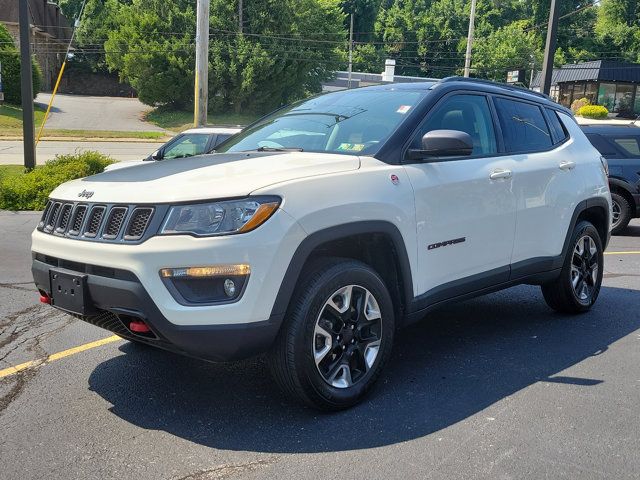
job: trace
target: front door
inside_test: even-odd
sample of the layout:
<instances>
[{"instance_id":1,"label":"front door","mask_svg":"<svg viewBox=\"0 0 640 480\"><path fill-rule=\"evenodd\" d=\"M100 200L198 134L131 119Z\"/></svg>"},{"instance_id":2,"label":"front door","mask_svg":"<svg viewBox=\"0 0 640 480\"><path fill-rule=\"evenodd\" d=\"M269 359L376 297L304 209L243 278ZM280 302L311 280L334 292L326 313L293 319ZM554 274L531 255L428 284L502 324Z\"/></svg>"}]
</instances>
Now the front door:
<instances>
[{"instance_id":1,"label":"front door","mask_svg":"<svg viewBox=\"0 0 640 480\"><path fill-rule=\"evenodd\" d=\"M417 162L406 164L405 167L415 192L419 269L418 288L429 304L508 280L510 259L514 240L516 209L516 201L512 186L512 176L507 160L497 155L496 133L488 99L484 94L470 94L448 95L433 108L412 140L411 148L420 148L422 136L428 131L442 129L464 131L473 138L474 148L471 157L459 157L433 163Z\"/></svg>"}]
</instances>

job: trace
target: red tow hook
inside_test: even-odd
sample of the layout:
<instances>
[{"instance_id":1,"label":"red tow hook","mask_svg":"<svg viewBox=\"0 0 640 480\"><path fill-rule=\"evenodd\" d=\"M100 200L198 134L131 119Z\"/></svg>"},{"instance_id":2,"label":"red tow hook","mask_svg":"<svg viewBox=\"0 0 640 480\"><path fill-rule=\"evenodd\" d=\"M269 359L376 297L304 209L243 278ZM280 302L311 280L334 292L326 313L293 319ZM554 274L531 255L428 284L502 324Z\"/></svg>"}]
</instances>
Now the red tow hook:
<instances>
[{"instance_id":1,"label":"red tow hook","mask_svg":"<svg viewBox=\"0 0 640 480\"><path fill-rule=\"evenodd\" d=\"M51 305L51 297L45 294L41 294L40 297L40 302L43 303Z\"/></svg>"},{"instance_id":2,"label":"red tow hook","mask_svg":"<svg viewBox=\"0 0 640 480\"><path fill-rule=\"evenodd\" d=\"M136 321L131 321L129 325L129 329L133 332L138 333L148 333L151 331L149 327L143 321L135 320Z\"/></svg>"}]
</instances>

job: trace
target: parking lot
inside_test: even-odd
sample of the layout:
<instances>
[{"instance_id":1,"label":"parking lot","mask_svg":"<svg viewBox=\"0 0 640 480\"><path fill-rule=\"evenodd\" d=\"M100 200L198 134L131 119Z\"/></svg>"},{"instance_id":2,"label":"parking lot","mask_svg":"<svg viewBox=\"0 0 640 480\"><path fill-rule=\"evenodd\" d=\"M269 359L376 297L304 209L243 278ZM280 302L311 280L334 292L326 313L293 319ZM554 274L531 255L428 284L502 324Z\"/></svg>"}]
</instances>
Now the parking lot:
<instances>
[{"instance_id":1,"label":"parking lot","mask_svg":"<svg viewBox=\"0 0 640 480\"><path fill-rule=\"evenodd\" d=\"M210 364L114 339L111 334L40 304L30 277L29 235L40 214L0 212L0 479L115 478L161 479L280 478L308 477L356 479L423 478L638 478L640 423L640 221L635 220L625 235L612 238L605 259L605 276L598 303L590 313L573 317L558 316L545 305L538 287L524 286L439 309L422 322L398 333L392 360L373 394L361 405L339 414L321 414L290 403L278 392L260 358L236 364Z\"/></svg>"}]
</instances>

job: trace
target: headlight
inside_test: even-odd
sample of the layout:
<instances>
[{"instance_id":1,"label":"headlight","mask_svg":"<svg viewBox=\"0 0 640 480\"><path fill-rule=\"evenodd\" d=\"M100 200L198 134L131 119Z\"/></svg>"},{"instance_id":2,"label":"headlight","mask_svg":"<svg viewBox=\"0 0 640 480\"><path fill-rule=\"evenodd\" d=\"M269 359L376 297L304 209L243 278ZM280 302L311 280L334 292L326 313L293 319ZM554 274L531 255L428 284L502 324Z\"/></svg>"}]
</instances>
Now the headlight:
<instances>
[{"instance_id":1,"label":"headlight","mask_svg":"<svg viewBox=\"0 0 640 480\"><path fill-rule=\"evenodd\" d=\"M198 236L207 236L222 235L247 232L256 228L266 221L277 209L281 200L277 197L252 197L246 199L187 205L180 205L172 206L161 229L159 234L190 234Z\"/></svg>"}]
</instances>

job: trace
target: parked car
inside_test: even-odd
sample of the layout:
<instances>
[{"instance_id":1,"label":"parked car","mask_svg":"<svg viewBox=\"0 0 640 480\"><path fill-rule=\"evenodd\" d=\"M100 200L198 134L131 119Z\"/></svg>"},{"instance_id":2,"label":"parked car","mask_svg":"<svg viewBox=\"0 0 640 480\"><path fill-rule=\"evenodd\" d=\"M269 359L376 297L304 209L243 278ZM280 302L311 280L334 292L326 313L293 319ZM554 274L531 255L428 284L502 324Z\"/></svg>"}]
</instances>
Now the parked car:
<instances>
[{"instance_id":1,"label":"parked car","mask_svg":"<svg viewBox=\"0 0 640 480\"><path fill-rule=\"evenodd\" d=\"M307 99L273 113L235 135L212 154L113 171L63 184L54 190L32 238L34 280L43 301L130 340L213 361L234 360L265 353L276 383L291 396L319 409L336 410L356 404L370 390L389 359L396 329L414 322L438 306L523 283L540 285L547 305L561 313L587 312L597 300L603 275L603 252L609 240L611 203L604 161L580 129L569 111L541 95L517 88L475 80L452 78L436 82L394 84L335 92Z\"/></svg>"},{"instance_id":2,"label":"parked car","mask_svg":"<svg viewBox=\"0 0 640 480\"><path fill-rule=\"evenodd\" d=\"M587 137L606 159L609 166L609 186L613 203L612 234L622 233L627 227L631 219L640 217L640 128L633 124L627 125L584 125L582 128Z\"/></svg>"},{"instance_id":3,"label":"parked car","mask_svg":"<svg viewBox=\"0 0 640 480\"><path fill-rule=\"evenodd\" d=\"M160 160L176 158L184 158L211 152L215 147L235 134L241 131L241 128L203 127L187 130L177 135L143 160L151 162ZM106 171L128 167L141 163L137 160L114 163L106 167Z\"/></svg>"}]
</instances>

